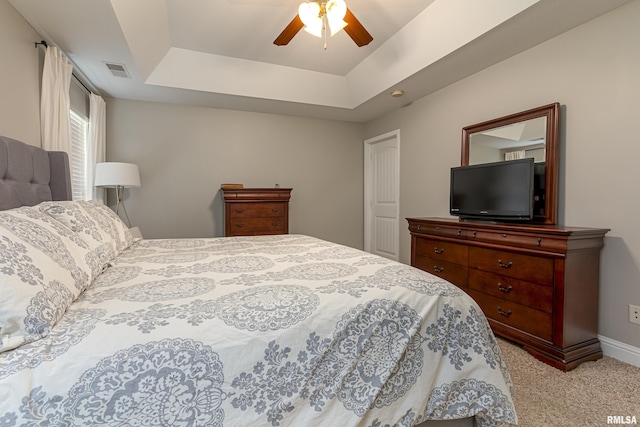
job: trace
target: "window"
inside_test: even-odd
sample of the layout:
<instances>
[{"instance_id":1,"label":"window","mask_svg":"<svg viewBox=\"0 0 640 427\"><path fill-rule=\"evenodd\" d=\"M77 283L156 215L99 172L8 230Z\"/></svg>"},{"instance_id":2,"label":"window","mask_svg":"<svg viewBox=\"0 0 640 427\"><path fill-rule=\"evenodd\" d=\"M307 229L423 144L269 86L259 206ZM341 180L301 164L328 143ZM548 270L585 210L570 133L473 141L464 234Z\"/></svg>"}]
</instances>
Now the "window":
<instances>
[{"instance_id":1,"label":"window","mask_svg":"<svg viewBox=\"0 0 640 427\"><path fill-rule=\"evenodd\" d=\"M69 89L70 107L71 162L71 171L72 193L73 200L89 200L92 198L93 186L88 182L90 178L89 169L90 149L89 114L90 116L89 93L85 87L73 76Z\"/></svg>"},{"instance_id":2,"label":"window","mask_svg":"<svg viewBox=\"0 0 640 427\"><path fill-rule=\"evenodd\" d=\"M92 195L88 193L87 185L88 169L87 148L89 143L89 120L71 110L70 115L71 139L72 145L71 172L72 192L73 200L90 200Z\"/></svg>"}]
</instances>

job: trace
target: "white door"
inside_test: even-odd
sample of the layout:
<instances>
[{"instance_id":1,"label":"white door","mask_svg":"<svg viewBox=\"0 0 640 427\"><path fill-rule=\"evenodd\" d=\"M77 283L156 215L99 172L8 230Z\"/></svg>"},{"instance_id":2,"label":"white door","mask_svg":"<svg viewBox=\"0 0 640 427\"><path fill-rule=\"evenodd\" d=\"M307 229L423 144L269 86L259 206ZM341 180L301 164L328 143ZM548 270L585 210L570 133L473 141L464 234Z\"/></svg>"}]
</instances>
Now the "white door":
<instances>
[{"instance_id":1,"label":"white door","mask_svg":"<svg viewBox=\"0 0 640 427\"><path fill-rule=\"evenodd\" d=\"M364 141L365 145L364 149L365 195L364 221L365 225L364 235L365 251L395 260L399 260L399 149L400 131L396 130Z\"/></svg>"}]
</instances>

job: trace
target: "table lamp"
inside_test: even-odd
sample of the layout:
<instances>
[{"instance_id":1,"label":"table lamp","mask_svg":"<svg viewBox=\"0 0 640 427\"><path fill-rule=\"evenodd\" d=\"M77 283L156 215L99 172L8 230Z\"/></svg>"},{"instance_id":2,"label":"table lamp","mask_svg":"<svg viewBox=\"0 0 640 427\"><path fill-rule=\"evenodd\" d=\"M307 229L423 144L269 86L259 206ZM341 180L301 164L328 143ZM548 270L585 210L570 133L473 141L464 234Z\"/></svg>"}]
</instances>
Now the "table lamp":
<instances>
[{"instance_id":1,"label":"table lamp","mask_svg":"<svg viewBox=\"0 0 640 427\"><path fill-rule=\"evenodd\" d=\"M116 162L96 163L94 186L98 187L115 188L116 192L117 202L115 211L117 215L121 204L125 214L129 228L131 228L131 224L123 201L124 189L132 187L141 187L138 165L137 164Z\"/></svg>"}]
</instances>

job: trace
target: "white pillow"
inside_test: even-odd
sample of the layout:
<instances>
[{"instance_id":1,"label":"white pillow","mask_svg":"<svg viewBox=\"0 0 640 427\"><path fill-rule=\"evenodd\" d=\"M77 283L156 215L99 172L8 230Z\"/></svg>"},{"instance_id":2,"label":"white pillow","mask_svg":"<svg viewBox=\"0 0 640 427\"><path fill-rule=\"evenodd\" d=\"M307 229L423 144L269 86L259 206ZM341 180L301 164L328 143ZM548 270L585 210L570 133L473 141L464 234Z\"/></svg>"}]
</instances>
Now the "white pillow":
<instances>
[{"instance_id":1,"label":"white pillow","mask_svg":"<svg viewBox=\"0 0 640 427\"><path fill-rule=\"evenodd\" d=\"M94 201L60 201L56 202L44 202L39 205L40 210L48 214L76 233L94 251L100 259L104 268L120 253L131 245L133 241L133 237L124 222L109 207Z\"/></svg>"},{"instance_id":2,"label":"white pillow","mask_svg":"<svg viewBox=\"0 0 640 427\"><path fill-rule=\"evenodd\" d=\"M89 285L93 278L93 270L98 263L89 248L77 235L57 221L33 207L24 207L0 212L0 353L47 336L52 327L58 322L69 306Z\"/></svg>"},{"instance_id":3,"label":"white pillow","mask_svg":"<svg viewBox=\"0 0 640 427\"><path fill-rule=\"evenodd\" d=\"M103 231L113 238L115 242L116 253L118 254L131 246L133 242L133 237L125 223L121 219L112 209L105 205L96 201L78 202L83 205L87 211L91 212L95 221L96 221Z\"/></svg>"}]
</instances>

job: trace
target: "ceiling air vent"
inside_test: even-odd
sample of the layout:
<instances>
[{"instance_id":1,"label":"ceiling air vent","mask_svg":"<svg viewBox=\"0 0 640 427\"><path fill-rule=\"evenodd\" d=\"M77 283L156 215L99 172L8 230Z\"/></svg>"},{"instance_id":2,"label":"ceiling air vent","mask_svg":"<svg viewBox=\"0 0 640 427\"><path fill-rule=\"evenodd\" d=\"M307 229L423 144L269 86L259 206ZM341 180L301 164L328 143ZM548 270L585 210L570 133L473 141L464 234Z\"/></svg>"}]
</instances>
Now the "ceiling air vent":
<instances>
[{"instance_id":1,"label":"ceiling air vent","mask_svg":"<svg viewBox=\"0 0 640 427\"><path fill-rule=\"evenodd\" d=\"M105 63L105 64L112 74L114 76L119 77L130 78L130 76L128 72L123 64L111 63Z\"/></svg>"}]
</instances>

